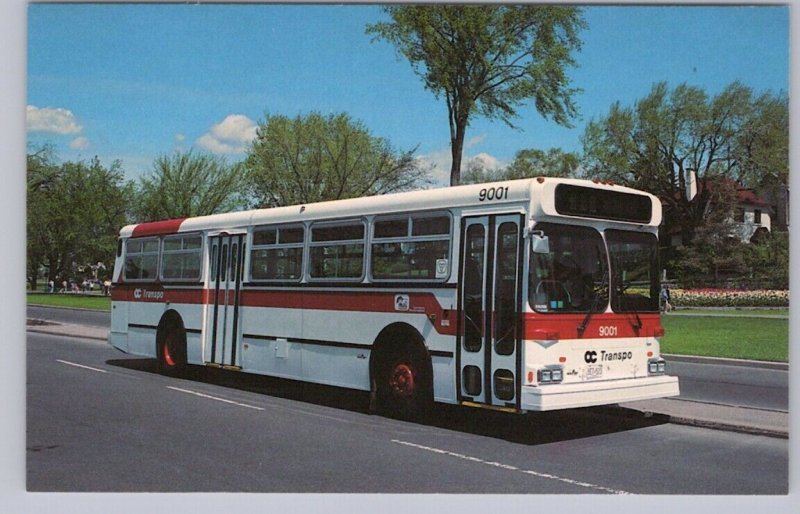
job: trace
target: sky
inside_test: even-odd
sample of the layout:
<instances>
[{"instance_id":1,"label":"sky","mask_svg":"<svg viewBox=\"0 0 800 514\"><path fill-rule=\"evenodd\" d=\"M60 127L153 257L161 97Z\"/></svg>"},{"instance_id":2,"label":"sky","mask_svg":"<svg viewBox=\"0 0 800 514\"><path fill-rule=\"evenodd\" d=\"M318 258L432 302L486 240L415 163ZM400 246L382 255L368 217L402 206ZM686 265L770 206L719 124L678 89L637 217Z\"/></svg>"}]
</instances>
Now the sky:
<instances>
[{"instance_id":1,"label":"sky","mask_svg":"<svg viewBox=\"0 0 800 514\"><path fill-rule=\"evenodd\" d=\"M376 136L387 139L396 150L416 150L416 156L436 167L435 179L444 184L450 168L449 131L445 101L426 89L409 64L386 41L374 41L364 30L368 24L389 19L378 5L29 4L28 8L26 129L28 145L53 144L61 161L98 158L106 165L119 158L129 179L150 171L156 156L176 151L205 151L224 156L230 162L242 160L257 125L269 115L297 116L316 111L324 114L346 112ZM589 27L581 33L582 50L574 55L579 66L567 70L573 86L583 91L574 98L581 114L571 129L542 118L531 105L520 106L515 130L500 122L475 117L467 132L464 160L479 159L490 168L509 164L520 149L533 148L579 152L585 123L605 115L614 101L628 106L648 94L654 83L665 81L672 87L685 83L703 88L712 96L737 79L757 92L789 91L789 8L785 6L586 6L582 8Z\"/></svg>"}]
</instances>

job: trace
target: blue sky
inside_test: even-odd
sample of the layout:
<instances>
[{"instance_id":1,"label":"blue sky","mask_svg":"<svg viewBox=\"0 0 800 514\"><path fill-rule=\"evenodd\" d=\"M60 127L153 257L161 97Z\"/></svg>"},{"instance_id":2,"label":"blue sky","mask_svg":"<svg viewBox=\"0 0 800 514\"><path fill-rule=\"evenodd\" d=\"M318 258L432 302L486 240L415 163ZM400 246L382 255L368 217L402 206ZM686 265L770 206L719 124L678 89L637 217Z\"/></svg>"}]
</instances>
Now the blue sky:
<instances>
[{"instance_id":1,"label":"blue sky","mask_svg":"<svg viewBox=\"0 0 800 514\"><path fill-rule=\"evenodd\" d=\"M30 4L28 10L27 131L29 144L52 143L62 160L87 159L97 154L105 164L119 158L131 179L149 170L156 155L193 148L223 155L230 161L242 160L245 145L267 113L293 116L314 111L325 113L345 112L401 151L417 147L417 155L438 167L441 178L449 174L449 133L445 103L434 96L387 42L373 42L364 27L387 17L377 5L166 5ZM571 130L541 118L532 107L521 107L517 131L498 121L475 118L468 131L465 159L480 158L487 164L503 166L522 148L559 148L578 152L585 122L605 114L615 100L629 106L648 93L655 82L666 81L672 86L685 82L715 94L737 79L758 92L789 90L789 9L784 6L583 6L588 28L581 35L584 47L576 56L579 66L568 71L574 86L584 90L576 99L581 115Z\"/></svg>"}]
</instances>

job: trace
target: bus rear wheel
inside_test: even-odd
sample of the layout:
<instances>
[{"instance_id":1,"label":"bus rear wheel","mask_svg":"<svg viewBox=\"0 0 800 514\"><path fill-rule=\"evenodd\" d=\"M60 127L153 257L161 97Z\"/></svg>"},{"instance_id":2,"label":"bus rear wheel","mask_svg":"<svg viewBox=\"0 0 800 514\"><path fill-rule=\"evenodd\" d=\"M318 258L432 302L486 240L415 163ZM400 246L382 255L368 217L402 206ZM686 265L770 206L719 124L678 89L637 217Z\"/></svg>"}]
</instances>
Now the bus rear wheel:
<instances>
[{"instance_id":1,"label":"bus rear wheel","mask_svg":"<svg viewBox=\"0 0 800 514\"><path fill-rule=\"evenodd\" d=\"M170 326L164 331L159 333L159 337L157 337L157 368L159 373L172 376L179 374L185 370L186 366L186 345L185 336L179 328L175 326Z\"/></svg>"},{"instance_id":2,"label":"bus rear wheel","mask_svg":"<svg viewBox=\"0 0 800 514\"><path fill-rule=\"evenodd\" d=\"M378 405L381 412L392 417L411 420L420 420L430 413L433 404L432 393L432 383L430 375L430 364L426 365L426 360L416 352L405 353L392 355L385 360L378 377L377 387Z\"/></svg>"}]
</instances>

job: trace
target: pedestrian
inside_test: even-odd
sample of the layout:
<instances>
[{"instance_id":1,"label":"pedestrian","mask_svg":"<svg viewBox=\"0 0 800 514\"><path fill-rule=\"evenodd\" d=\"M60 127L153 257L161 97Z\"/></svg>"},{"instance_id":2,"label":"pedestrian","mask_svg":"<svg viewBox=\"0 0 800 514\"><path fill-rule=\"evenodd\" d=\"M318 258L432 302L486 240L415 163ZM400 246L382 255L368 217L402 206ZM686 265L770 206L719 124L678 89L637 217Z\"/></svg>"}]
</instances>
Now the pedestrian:
<instances>
[{"instance_id":1,"label":"pedestrian","mask_svg":"<svg viewBox=\"0 0 800 514\"><path fill-rule=\"evenodd\" d=\"M672 309L670 292L668 286L662 285L660 295L661 313L669 313Z\"/></svg>"},{"instance_id":2,"label":"pedestrian","mask_svg":"<svg viewBox=\"0 0 800 514\"><path fill-rule=\"evenodd\" d=\"M55 291L55 285L54 280L50 279L48 285L48 292L50 293L54 293Z\"/></svg>"}]
</instances>

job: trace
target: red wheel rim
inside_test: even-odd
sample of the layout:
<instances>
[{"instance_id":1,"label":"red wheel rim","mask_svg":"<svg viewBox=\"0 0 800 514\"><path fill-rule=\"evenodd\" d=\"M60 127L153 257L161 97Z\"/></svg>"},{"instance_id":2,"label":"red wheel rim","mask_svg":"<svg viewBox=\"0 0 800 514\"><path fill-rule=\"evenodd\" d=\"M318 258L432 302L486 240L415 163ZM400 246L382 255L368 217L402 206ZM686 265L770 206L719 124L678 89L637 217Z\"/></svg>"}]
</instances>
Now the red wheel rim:
<instances>
[{"instance_id":1,"label":"red wheel rim","mask_svg":"<svg viewBox=\"0 0 800 514\"><path fill-rule=\"evenodd\" d=\"M172 355L171 347L173 342L173 336L168 336L164 343L162 347L163 348L162 353L165 364L170 367L174 367L176 365L176 361Z\"/></svg>"},{"instance_id":2,"label":"red wheel rim","mask_svg":"<svg viewBox=\"0 0 800 514\"><path fill-rule=\"evenodd\" d=\"M394 394L398 396L407 397L413 395L415 388L415 382L413 370L407 363L397 363L394 367L390 376L389 383L391 389Z\"/></svg>"}]
</instances>

